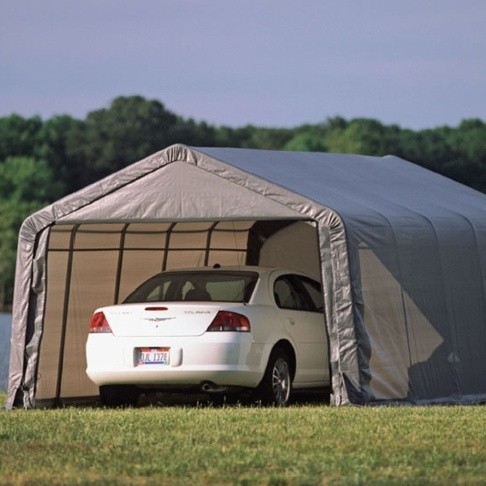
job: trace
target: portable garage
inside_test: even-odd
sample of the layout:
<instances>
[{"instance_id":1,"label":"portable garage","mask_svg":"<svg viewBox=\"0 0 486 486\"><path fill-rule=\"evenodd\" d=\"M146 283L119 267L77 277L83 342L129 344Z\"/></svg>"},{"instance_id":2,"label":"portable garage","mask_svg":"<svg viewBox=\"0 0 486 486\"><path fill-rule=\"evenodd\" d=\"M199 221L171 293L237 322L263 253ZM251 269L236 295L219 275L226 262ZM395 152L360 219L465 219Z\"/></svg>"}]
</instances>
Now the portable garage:
<instances>
[{"instance_id":1,"label":"portable garage","mask_svg":"<svg viewBox=\"0 0 486 486\"><path fill-rule=\"evenodd\" d=\"M221 148L195 148L175 144L29 216L20 230L14 299L13 322L7 407L32 407L41 402L57 404L98 394L85 375L84 347L90 315L97 306L119 302L135 285L160 269L219 264L260 264L292 266L322 278L331 363L333 405L401 401L417 403L485 401L486 397L486 196L399 158Z\"/></svg>"}]
</instances>

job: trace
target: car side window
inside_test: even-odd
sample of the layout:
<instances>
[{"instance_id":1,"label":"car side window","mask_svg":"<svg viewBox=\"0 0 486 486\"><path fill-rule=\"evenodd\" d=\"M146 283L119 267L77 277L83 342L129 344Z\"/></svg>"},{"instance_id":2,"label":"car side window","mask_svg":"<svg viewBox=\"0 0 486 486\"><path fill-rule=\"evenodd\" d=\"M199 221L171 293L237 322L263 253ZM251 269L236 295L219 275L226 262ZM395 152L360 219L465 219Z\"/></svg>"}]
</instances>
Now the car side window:
<instances>
[{"instance_id":1,"label":"car side window","mask_svg":"<svg viewBox=\"0 0 486 486\"><path fill-rule=\"evenodd\" d=\"M274 285L274 295L277 306L284 309L301 310L305 310L305 306L302 298L298 290L295 286L291 275L287 276L282 276L277 279Z\"/></svg>"},{"instance_id":2,"label":"car side window","mask_svg":"<svg viewBox=\"0 0 486 486\"><path fill-rule=\"evenodd\" d=\"M286 275L278 278L274 285L274 294L276 303L279 308L313 312L323 312L323 300L321 286L318 282L306 277L298 275Z\"/></svg>"},{"instance_id":3,"label":"car side window","mask_svg":"<svg viewBox=\"0 0 486 486\"><path fill-rule=\"evenodd\" d=\"M298 276L299 282L305 290L305 292L307 295L310 306L309 310L315 312L322 312L324 307L323 300L321 285L317 282L306 277Z\"/></svg>"}]
</instances>

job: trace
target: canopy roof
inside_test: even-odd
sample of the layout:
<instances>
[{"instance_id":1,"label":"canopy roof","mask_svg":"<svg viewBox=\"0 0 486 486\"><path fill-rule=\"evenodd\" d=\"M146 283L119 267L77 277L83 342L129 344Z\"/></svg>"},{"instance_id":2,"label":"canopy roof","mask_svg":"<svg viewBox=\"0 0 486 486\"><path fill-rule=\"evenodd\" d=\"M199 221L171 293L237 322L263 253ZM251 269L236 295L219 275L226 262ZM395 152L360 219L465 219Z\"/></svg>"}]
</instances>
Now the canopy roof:
<instances>
[{"instance_id":1,"label":"canopy roof","mask_svg":"<svg viewBox=\"0 0 486 486\"><path fill-rule=\"evenodd\" d=\"M262 245L294 222L307 221L317 228L315 268L322 278L326 308L325 316L330 342L333 404L398 400L415 401L459 401L486 399L485 309L486 245L486 196L394 156L380 157L222 148L190 148L177 144L128 167L30 216L20 230L14 306L8 407L20 402L33 407L36 397L57 398L90 394L89 386L82 383L83 359L84 347L86 315L98 301L90 293L101 295L112 279L116 284L109 292L113 301L138 278L142 261L150 268L153 254L168 268L190 262L197 264L210 263L237 233L244 236L233 245L233 263L262 263ZM89 266L87 251L96 265L102 265L107 278L95 281L81 270ZM81 385L69 384L65 371L68 367ZM229 240L213 240L214 232L231 236ZM194 243L197 235L204 234L205 245ZM301 254L310 237L303 233ZM171 237L178 229L179 243Z\"/></svg>"}]
</instances>

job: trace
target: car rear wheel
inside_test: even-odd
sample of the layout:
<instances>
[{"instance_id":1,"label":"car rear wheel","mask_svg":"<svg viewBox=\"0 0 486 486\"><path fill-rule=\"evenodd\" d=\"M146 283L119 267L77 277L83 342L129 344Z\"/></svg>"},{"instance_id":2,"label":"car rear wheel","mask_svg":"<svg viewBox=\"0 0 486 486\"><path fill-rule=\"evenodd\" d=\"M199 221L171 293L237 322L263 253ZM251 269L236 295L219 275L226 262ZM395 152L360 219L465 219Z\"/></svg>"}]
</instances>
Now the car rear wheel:
<instances>
[{"instance_id":1,"label":"car rear wheel","mask_svg":"<svg viewBox=\"0 0 486 486\"><path fill-rule=\"evenodd\" d=\"M280 348L276 348L271 353L264 377L261 382L257 390L258 396L262 403L268 405L285 406L288 402L290 397L292 382L289 359L287 353Z\"/></svg>"},{"instance_id":2,"label":"car rear wheel","mask_svg":"<svg viewBox=\"0 0 486 486\"><path fill-rule=\"evenodd\" d=\"M130 385L104 385L99 388L101 404L110 407L133 406L137 404L140 394L136 386Z\"/></svg>"}]
</instances>

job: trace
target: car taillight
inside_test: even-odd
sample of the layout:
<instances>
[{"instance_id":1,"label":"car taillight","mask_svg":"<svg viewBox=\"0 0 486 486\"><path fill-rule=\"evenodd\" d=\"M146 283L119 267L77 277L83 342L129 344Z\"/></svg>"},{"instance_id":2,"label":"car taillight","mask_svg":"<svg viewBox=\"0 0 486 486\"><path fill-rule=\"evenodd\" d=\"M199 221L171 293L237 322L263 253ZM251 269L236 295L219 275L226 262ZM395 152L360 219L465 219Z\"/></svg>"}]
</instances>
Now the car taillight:
<instances>
[{"instance_id":1,"label":"car taillight","mask_svg":"<svg viewBox=\"0 0 486 486\"><path fill-rule=\"evenodd\" d=\"M206 332L250 332L251 328L250 323L247 317L233 312L223 311L219 311L218 313L208 328Z\"/></svg>"},{"instance_id":2,"label":"car taillight","mask_svg":"<svg viewBox=\"0 0 486 486\"><path fill-rule=\"evenodd\" d=\"M89 330L90 333L111 333L112 331L105 316L103 312L95 312L90 321Z\"/></svg>"}]
</instances>

